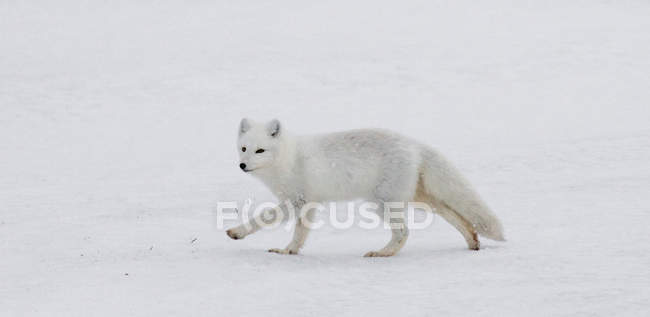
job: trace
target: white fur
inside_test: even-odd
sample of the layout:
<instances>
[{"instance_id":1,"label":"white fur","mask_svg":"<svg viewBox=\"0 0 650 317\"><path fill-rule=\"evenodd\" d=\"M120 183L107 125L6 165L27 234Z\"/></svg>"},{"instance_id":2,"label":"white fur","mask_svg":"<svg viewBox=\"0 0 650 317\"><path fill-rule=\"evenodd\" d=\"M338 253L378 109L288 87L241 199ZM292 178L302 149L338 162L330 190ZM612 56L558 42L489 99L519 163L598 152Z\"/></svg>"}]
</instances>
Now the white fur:
<instances>
[{"instance_id":1,"label":"white fur","mask_svg":"<svg viewBox=\"0 0 650 317\"><path fill-rule=\"evenodd\" d=\"M293 136L276 120L263 124L244 119L240 124L238 146L241 163L246 164L246 171L259 179L282 201L290 201L297 209L308 202L322 202L361 199L378 203L382 211L384 202L399 202L418 201L428 203L446 220L456 227L464 236L470 249L478 250L479 244L477 233L494 240L504 240L500 222L456 169L440 154L430 147L389 131L375 129L357 130L310 136ZM392 256L402 248L408 236L408 229L403 221L392 219L392 240L384 247L377 251L368 252L365 256ZM292 242L285 249L272 249L268 251L286 254L296 254L303 245L309 230L303 223L303 218L298 218ZM260 229L260 219L253 219L250 223L228 230L228 235L234 239L240 239ZM270 219L278 217L278 213L286 213L286 208L279 206L264 213ZM302 217L314 217L311 212ZM255 153L259 149L264 149L264 153Z\"/></svg>"}]
</instances>

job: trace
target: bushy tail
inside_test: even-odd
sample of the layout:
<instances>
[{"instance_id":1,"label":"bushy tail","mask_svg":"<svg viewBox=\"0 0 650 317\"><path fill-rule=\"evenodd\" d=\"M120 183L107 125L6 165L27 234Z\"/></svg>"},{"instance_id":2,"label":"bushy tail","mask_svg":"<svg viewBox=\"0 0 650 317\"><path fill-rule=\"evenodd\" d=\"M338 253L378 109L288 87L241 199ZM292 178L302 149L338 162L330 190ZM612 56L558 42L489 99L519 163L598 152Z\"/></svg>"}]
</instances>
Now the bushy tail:
<instances>
[{"instance_id":1,"label":"bushy tail","mask_svg":"<svg viewBox=\"0 0 650 317\"><path fill-rule=\"evenodd\" d=\"M469 183L443 156L432 149L424 148L422 153L423 159L421 166L421 172L424 191L446 205L460 216L470 222L479 234L493 240L501 241L505 241L502 225L496 216L482 200Z\"/></svg>"}]
</instances>

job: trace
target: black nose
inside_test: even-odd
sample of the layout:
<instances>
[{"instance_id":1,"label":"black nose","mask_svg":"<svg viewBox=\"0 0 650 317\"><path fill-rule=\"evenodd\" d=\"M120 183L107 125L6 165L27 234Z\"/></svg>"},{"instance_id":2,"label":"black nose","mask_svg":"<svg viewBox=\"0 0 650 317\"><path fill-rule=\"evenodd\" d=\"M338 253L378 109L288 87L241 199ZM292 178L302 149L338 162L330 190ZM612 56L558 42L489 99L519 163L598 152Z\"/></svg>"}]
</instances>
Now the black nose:
<instances>
[{"instance_id":1,"label":"black nose","mask_svg":"<svg viewBox=\"0 0 650 317\"><path fill-rule=\"evenodd\" d=\"M242 163L238 166L243 170L247 169L246 168L246 164Z\"/></svg>"}]
</instances>

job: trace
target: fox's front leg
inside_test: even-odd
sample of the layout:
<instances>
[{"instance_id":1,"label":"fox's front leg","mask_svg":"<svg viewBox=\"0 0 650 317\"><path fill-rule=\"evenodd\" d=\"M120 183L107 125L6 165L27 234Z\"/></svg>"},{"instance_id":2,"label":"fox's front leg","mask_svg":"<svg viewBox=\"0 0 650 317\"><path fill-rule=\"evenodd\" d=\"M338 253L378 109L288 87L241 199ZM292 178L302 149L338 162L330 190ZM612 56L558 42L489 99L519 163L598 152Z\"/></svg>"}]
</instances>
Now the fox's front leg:
<instances>
[{"instance_id":1,"label":"fox's front leg","mask_svg":"<svg viewBox=\"0 0 650 317\"><path fill-rule=\"evenodd\" d=\"M315 213L315 209L310 209L301 217L297 217L293 237L291 242L283 249L274 248L267 251L280 254L297 254L304 244L309 232L314 219Z\"/></svg>"},{"instance_id":2,"label":"fox's front leg","mask_svg":"<svg viewBox=\"0 0 650 317\"><path fill-rule=\"evenodd\" d=\"M247 222L236 227L230 229L226 231L227 235L234 240L243 239L248 235L252 234L265 227L271 226L286 216L286 209L281 206L277 206L273 208L267 209L255 216Z\"/></svg>"}]
</instances>

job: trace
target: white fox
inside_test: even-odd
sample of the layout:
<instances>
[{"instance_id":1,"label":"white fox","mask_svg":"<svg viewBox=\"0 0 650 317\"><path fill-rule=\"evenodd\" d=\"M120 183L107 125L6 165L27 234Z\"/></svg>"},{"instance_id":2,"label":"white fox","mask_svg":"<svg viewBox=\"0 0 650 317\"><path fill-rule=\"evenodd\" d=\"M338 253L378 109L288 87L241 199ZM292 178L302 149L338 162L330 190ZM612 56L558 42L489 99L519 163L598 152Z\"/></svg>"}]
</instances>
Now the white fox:
<instances>
[{"instance_id":1,"label":"white fox","mask_svg":"<svg viewBox=\"0 0 650 317\"><path fill-rule=\"evenodd\" d=\"M457 170L440 154L431 147L389 131L376 129L357 130L310 136L293 136L276 119L266 123L257 123L244 118L240 123L238 145L241 169L260 179L280 201L289 201L297 210L309 202L323 202L361 199L377 203L380 211L384 211L384 202L420 202L428 204L439 215L451 224L462 234L471 250L479 250L478 234L494 240L504 241L501 223ZM288 213L287 208L282 204L265 212L266 216L257 215L247 223L228 230L226 234L233 239L242 239ZM366 253L365 257L385 257L395 255L404 245L408 236L408 230L403 217L390 216L392 237L386 246L379 250ZM309 231L308 221L312 221L315 210L311 209L297 218L293 238L287 247L268 251L283 254L297 254L304 244ZM405 211L391 208L392 215Z\"/></svg>"}]
</instances>

